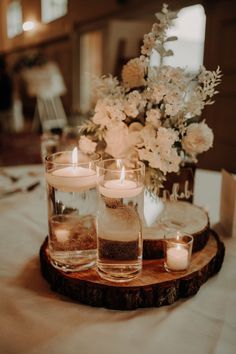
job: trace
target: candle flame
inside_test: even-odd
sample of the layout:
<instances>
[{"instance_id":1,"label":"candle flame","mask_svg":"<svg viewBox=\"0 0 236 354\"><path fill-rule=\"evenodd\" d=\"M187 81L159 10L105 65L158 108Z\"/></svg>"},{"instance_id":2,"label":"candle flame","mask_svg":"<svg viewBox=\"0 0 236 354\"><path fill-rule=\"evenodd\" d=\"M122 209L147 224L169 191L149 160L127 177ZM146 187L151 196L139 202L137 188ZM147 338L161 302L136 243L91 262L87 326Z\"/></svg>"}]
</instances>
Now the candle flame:
<instances>
[{"instance_id":1,"label":"candle flame","mask_svg":"<svg viewBox=\"0 0 236 354\"><path fill-rule=\"evenodd\" d=\"M120 170L121 166L121 160L119 159L117 159L116 165L117 163L117 168L119 168Z\"/></svg>"},{"instance_id":2,"label":"candle flame","mask_svg":"<svg viewBox=\"0 0 236 354\"><path fill-rule=\"evenodd\" d=\"M77 147L75 147L72 152L72 163L74 166L75 168L78 161L78 151Z\"/></svg>"},{"instance_id":3,"label":"candle flame","mask_svg":"<svg viewBox=\"0 0 236 354\"><path fill-rule=\"evenodd\" d=\"M125 167L123 166L121 170L120 179L120 184L124 184L125 178Z\"/></svg>"},{"instance_id":4,"label":"candle flame","mask_svg":"<svg viewBox=\"0 0 236 354\"><path fill-rule=\"evenodd\" d=\"M177 232L176 238L179 242L181 235L179 231L177 231Z\"/></svg>"}]
</instances>

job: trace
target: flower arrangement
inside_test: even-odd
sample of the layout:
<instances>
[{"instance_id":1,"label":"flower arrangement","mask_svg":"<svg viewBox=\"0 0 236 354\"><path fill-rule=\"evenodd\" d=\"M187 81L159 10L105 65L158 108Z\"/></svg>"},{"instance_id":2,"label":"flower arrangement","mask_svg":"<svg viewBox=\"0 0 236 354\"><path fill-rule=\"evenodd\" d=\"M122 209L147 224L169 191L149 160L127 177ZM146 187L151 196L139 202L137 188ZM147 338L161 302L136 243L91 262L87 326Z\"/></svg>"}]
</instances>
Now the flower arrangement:
<instances>
[{"instance_id":1,"label":"flower arrangement","mask_svg":"<svg viewBox=\"0 0 236 354\"><path fill-rule=\"evenodd\" d=\"M177 172L186 159L196 162L198 154L208 150L213 145L213 132L201 117L203 108L214 103L212 97L217 94L216 87L221 81L221 72L219 67L214 71L208 71L203 67L196 73L189 73L185 69L162 65L164 56L174 55L171 49L166 50L166 43L177 39L177 37L168 37L167 31L177 17L177 12L168 11L168 6L164 4L161 12L156 14L157 22L152 25L151 33L145 34L140 57L131 60L123 67L121 83L117 78L111 76L104 76L95 80L95 89L97 100L93 117L81 126L82 135L79 141L79 146L81 150L87 153L98 151L115 158L128 158L132 160L142 160L146 166L146 185L151 192L157 193L167 173ZM160 66L151 66L150 58L154 49L160 54Z\"/></svg>"}]
</instances>

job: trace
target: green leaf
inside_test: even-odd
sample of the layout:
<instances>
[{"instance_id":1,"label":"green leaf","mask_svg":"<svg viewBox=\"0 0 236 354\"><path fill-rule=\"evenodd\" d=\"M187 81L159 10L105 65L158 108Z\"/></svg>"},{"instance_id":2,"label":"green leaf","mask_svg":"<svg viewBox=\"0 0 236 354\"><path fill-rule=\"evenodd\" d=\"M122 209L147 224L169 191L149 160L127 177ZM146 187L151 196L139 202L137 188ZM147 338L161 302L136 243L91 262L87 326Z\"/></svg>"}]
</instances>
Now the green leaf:
<instances>
[{"instance_id":1,"label":"green leaf","mask_svg":"<svg viewBox=\"0 0 236 354\"><path fill-rule=\"evenodd\" d=\"M165 56L172 56L174 54L172 50L170 49L165 52Z\"/></svg>"},{"instance_id":2,"label":"green leaf","mask_svg":"<svg viewBox=\"0 0 236 354\"><path fill-rule=\"evenodd\" d=\"M172 37L168 37L165 41L165 42L174 41L178 39L178 37L176 36L170 36Z\"/></svg>"}]
</instances>

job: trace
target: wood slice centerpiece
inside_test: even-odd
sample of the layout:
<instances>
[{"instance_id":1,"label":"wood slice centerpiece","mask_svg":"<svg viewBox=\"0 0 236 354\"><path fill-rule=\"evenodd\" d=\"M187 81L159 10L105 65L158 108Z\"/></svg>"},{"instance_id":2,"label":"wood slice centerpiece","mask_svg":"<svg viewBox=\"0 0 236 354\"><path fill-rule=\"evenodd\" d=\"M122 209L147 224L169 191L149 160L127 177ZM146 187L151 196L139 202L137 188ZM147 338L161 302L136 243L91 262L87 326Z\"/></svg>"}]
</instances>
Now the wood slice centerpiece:
<instances>
[{"instance_id":1,"label":"wood slice centerpiece","mask_svg":"<svg viewBox=\"0 0 236 354\"><path fill-rule=\"evenodd\" d=\"M88 305L120 310L132 310L137 308L150 307L157 307L171 304L181 298L185 298L193 295L197 293L199 289L208 279L219 271L222 265L224 256L224 245L214 231L210 231L208 241L204 249L193 254L190 268L188 272L175 274L166 272L163 267L163 260L158 259L154 260L145 260L143 264L143 270L141 276L131 282L121 283L108 282L100 278L95 268L83 272L73 273L66 273L56 269L51 265L48 252L48 243L47 238L41 247L40 252L41 272L45 279L50 283L52 290L69 297L74 300Z\"/></svg>"},{"instance_id":2,"label":"wood slice centerpiece","mask_svg":"<svg viewBox=\"0 0 236 354\"><path fill-rule=\"evenodd\" d=\"M177 229L183 232L190 234L194 237L193 248L193 252L203 249L206 244L208 240L209 234L209 218L207 213L202 208L187 202L179 201L174 202L166 202L166 206L165 217L166 220L171 220L171 223L174 224ZM152 224L151 227L144 227L143 234L143 259L154 259L163 257L163 240L165 232L161 225L158 224L158 218L157 221Z\"/></svg>"}]
</instances>

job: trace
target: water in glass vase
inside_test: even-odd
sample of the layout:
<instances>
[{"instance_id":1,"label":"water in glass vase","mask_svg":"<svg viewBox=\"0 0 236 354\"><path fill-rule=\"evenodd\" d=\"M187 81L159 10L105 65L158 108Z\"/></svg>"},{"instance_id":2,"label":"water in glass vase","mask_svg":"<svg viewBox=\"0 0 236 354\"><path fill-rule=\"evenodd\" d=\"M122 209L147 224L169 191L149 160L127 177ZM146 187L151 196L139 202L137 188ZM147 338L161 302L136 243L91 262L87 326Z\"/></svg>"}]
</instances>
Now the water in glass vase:
<instances>
[{"instance_id":1,"label":"water in glass vase","mask_svg":"<svg viewBox=\"0 0 236 354\"><path fill-rule=\"evenodd\" d=\"M73 192L63 191L59 190L48 184L48 201L49 223L49 250L51 262L55 267L64 271L75 271L88 269L95 265L96 257L97 241L95 221L97 206L97 193L95 187L89 189Z\"/></svg>"},{"instance_id":2,"label":"water in glass vase","mask_svg":"<svg viewBox=\"0 0 236 354\"><path fill-rule=\"evenodd\" d=\"M99 197L98 218L97 224L98 242L98 253L97 266L98 272L102 278L109 280L121 281L121 282L130 280L138 276L142 268L142 233L141 224L143 205L143 194L142 191L137 195L126 198L114 198L106 197L100 193Z\"/></svg>"}]
</instances>

